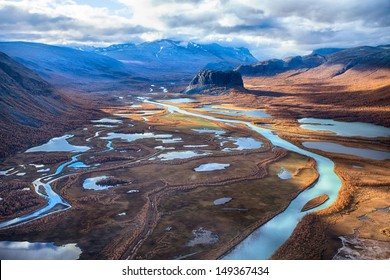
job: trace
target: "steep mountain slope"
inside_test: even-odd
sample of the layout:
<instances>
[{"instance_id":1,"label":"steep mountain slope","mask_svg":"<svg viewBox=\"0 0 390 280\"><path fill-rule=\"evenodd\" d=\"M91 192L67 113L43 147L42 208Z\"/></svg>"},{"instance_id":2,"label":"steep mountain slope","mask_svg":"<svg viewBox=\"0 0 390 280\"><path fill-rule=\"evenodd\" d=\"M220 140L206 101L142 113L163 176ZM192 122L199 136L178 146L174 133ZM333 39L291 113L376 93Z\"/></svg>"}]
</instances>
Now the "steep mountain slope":
<instances>
[{"instance_id":1,"label":"steep mountain slope","mask_svg":"<svg viewBox=\"0 0 390 280\"><path fill-rule=\"evenodd\" d=\"M103 83L115 80L125 80L130 78L130 74L126 66L122 63L112 58L94 53L77 50L71 48L52 46L43 44L22 42L0 42L0 50L37 73L41 76L55 85L64 86L72 85L77 86L88 84L93 84L97 81Z\"/></svg>"},{"instance_id":2,"label":"steep mountain slope","mask_svg":"<svg viewBox=\"0 0 390 280\"><path fill-rule=\"evenodd\" d=\"M169 40L158 40L160 41L146 42L138 45L132 44L115 45L105 48L96 48L95 52L101 54L117 59L125 64L134 71L138 71L146 75L160 75L185 74L194 75L201 69L230 70L239 65L253 63L257 61L246 48L238 48L224 47L217 44L208 44L204 45L191 42L184 42Z\"/></svg>"},{"instance_id":3,"label":"steep mountain slope","mask_svg":"<svg viewBox=\"0 0 390 280\"><path fill-rule=\"evenodd\" d=\"M79 106L75 104L59 93L49 84L32 71L12 59L4 53L0 52L0 140L0 159L13 152L23 149L68 129L92 112L89 110L78 112ZM78 118L73 117L76 111Z\"/></svg>"},{"instance_id":4,"label":"steep mountain slope","mask_svg":"<svg viewBox=\"0 0 390 280\"><path fill-rule=\"evenodd\" d=\"M390 69L390 48L386 47L361 47L346 49L341 51L335 52L325 56L326 62L321 65L315 72L321 73L324 77L332 77L344 74L349 70L353 70L362 72L375 70L380 69Z\"/></svg>"},{"instance_id":5,"label":"steep mountain slope","mask_svg":"<svg viewBox=\"0 0 390 280\"><path fill-rule=\"evenodd\" d=\"M0 53L0 102L1 106L0 119L2 121L15 122L22 125L26 125L34 127L39 127L41 123L39 116L52 115L57 115L65 111L67 103L61 102L61 97L54 93L53 87L33 72L20 64L14 61L4 53Z\"/></svg>"}]
</instances>

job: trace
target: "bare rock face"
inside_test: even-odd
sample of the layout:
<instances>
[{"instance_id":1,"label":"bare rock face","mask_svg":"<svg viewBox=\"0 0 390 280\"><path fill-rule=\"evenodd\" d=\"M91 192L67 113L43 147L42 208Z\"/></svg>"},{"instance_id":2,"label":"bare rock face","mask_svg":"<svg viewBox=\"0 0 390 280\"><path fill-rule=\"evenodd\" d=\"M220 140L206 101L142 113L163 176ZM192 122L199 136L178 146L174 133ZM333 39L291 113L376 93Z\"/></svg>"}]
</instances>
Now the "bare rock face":
<instances>
[{"instance_id":1,"label":"bare rock face","mask_svg":"<svg viewBox=\"0 0 390 280\"><path fill-rule=\"evenodd\" d=\"M209 91L216 88L224 89L235 88L243 88L243 82L241 74L239 72L231 71L202 70L192 79L189 85L184 92L187 93L205 93L205 91Z\"/></svg>"}]
</instances>

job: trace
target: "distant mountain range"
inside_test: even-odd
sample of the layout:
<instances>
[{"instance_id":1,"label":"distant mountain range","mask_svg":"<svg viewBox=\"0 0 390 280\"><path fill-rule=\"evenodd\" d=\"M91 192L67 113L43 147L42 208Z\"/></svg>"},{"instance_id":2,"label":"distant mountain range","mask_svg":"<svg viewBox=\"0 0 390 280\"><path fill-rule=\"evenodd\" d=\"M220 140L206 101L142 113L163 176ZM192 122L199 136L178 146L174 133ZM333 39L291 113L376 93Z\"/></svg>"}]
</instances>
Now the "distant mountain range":
<instances>
[{"instance_id":1,"label":"distant mountain range","mask_svg":"<svg viewBox=\"0 0 390 280\"><path fill-rule=\"evenodd\" d=\"M226 47L216 44L199 44L192 42L186 42L169 40L168 39L142 43L138 45L132 44L113 45L106 48L98 48L94 49L95 52L115 59L125 64L131 68L146 73L155 72L158 68L160 74L164 74L163 71L171 73L193 74L201 69L224 70L230 70L242 64L250 64L258 61L246 48L238 48Z\"/></svg>"},{"instance_id":2,"label":"distant mountain range","mask_svg":"<svg viewBox=\"0 0 390 280\"><path fill-rule=\"evenodd\" d=\"M45 79L58 86L68 86L79 87L87 85L87 87L93 86L112 90L112 81L116 81L116 87L125 88L144 81L146 79L160 80L190 78L203 68L228 70L243 64L249 64L257 61L246 48L238 48L224 47L217 44L202 45L191 42L187 43L169 40L161 40L148 42L137 45L133 44L112 45L106 48L83 47L72 48L25 42L0 42L0 50L27 67L33 70Z\"/></svg>"},{"instance_id":3,"label":"distant mountain range","mask_svg":"<svg viewBox=\"0 0 390 280\"><path fill-rule=\"evenodd\" d=\"M297 75L306 71L316 72L316 76L321 76L324 78L328 78L340 75L351 69L360 70L366 70L369 68L390 68L390 48L387 46L372 47L365 46L345 49L337 48L326 48L313 51L310 55L290 57L285 59L275 59L263 61L248 65L241 65L234 70L246 76L271 76L290 71L296 71L291 75Z\"/></svg>"},{"instance_id":4,"label":"distant mountain range","mask_svg":"<svg viewBox=\"0 0 390 280\"><path fill-rule=\"evenodd\" d=\"M43 78L49 81L55 85L64 86L71 84L75 86L91 83L103 83L121 79L129 78L131 74L124 64L116 60L109 57L96 54L92 52L86 52L70 48L53 46L44 44L21 42L0 42L0 50L8 55L20 63L36 72Z\"/></svg>"}]
</instances>

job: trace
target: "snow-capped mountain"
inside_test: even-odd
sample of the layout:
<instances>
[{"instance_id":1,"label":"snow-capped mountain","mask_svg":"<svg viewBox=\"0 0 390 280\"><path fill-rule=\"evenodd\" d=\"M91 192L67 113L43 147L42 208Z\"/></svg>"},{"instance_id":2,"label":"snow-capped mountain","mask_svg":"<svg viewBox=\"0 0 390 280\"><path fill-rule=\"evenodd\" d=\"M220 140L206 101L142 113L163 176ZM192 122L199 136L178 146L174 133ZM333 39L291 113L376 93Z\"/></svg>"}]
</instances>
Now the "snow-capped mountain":
<instances>
[{"instance_id":1,"label":"snow-capped mountain","mask_svg":"<svg viewBox=\"0 0 390 280\"><path fill-rule=\"evenodd\" d=\"M192 42L177 41L164 39L156 41L142 43L137 45L131 44L114 45L104 48L96 48L93 52L114 58L128 66L133 71L141 71L141 73L170 74L173 72L179 74L193 74L202 69L210 69L227 70L232 69L242 64L249 64L257 62L247 48L238 48L226 47L216 44L199 44Z\"/></svg>"}]
</instances>

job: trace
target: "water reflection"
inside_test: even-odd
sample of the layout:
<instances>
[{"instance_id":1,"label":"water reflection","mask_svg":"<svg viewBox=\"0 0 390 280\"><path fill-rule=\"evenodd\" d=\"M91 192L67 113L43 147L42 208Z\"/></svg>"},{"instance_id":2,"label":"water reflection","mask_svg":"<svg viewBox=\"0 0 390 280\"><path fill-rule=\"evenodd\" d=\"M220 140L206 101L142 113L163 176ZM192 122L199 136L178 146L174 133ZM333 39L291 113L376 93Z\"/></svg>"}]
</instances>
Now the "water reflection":
<instances>
[{"instance_id":1,"label":"water reflection","mask_svg":"<svg viewBox=\"0 0 390 280\"><path fill-rule=\"evenodd\" d=\"M213 171L218 170L223 170L230 166L230 164L216 163L205 163L207 164L203 164L195 168L194 171L199 172Z\"/></svg>"},{"instance_id":2,"label":"water reflection","mask_svg":"<svg viewBox=\"0 0 390 280\"><path fill-rule=\"evenodd\" d=\"M390 129L383 126L376 125L368 123L358 122L347 122L335 121L331 119L304 118L303 118L298 120L302 128L311 130L320 131L327 131L335 133L341 136L357 136L373 138L376 137L386 137L390 136Z\"/></svg>"},{"instance_id":3,"label":"water reflection","mask_svg":"<svg viewBox=\"0 0 390 280\"><path fill-rule=\"evenodd\" d=\"M65 136L57 137L53 138L46 143L42 145L31 148L25 151L25 153L38 152L84 152L90 149L90 147L86 146L76 146L71 144L66 140L73 137L75 135L63 135Z\"/></svg>"},{"instance_id":4,"label":"water reflection","mask_svg":"<svg viewBox=\"0 0 390 280\"><path fill-rule=\"evenodd\" d=\"M307 148L317 149L328 152L345 154L357 156L369 159L377 160L381 160L390 159L390 152L375 150L359 148L355 148L346 146L340 144L329 142L304 142L301 144Z\"/></svg>"}]
</instances>

